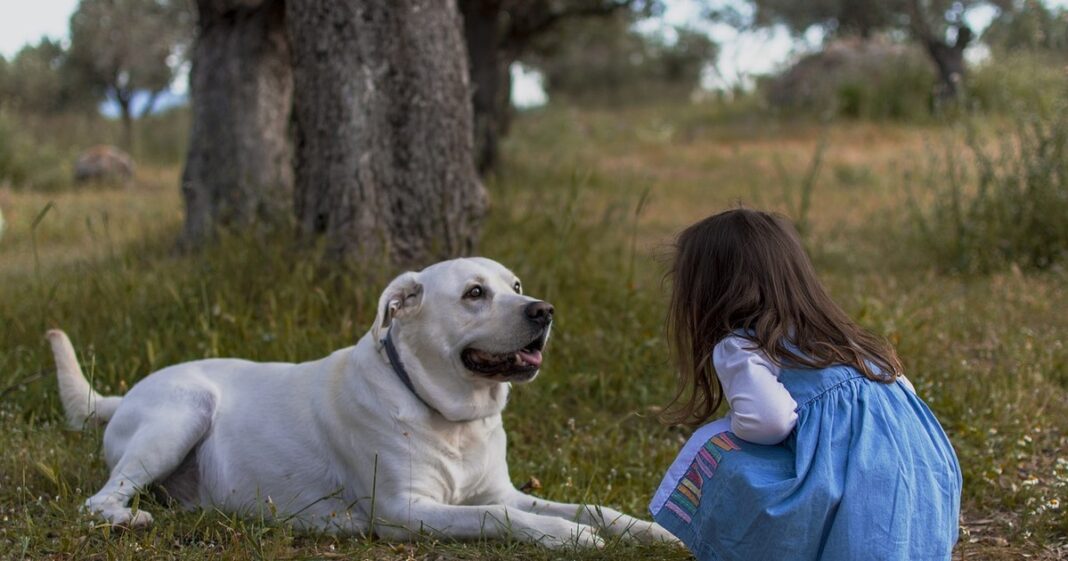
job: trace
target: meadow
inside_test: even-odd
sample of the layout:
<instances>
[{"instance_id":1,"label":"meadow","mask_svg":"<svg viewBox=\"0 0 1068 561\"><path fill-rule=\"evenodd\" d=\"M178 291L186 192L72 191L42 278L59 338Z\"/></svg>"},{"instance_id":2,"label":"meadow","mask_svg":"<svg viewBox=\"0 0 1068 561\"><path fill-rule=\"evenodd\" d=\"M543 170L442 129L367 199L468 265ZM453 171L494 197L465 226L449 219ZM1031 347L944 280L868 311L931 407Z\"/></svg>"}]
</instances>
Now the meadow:
<instances>
[{"instance_id":1,"label":"meadow","mask_svg":"<svg viewBox=\"0 0 1068 561\"><path fill-rule=\"evenodd\" d=\"M1035 268L1013 262L984 271L957 271L925 238L944 234L921 226L920 214L936 225L943 165L975 159L965 144L970 133L995 146L1007 122L907 124L776 119L711 103L607 110L552 108L521 115L504 147L507 165L487 183L493 200L480 251L517 271L529 293L553 302L558 318L540 377L516 390L505 413L512 478L550 499L604 503L647 518L646 503L688 431L660 424L657 415L674 394L674 378L662 331L667 285L663 282L673 234L693 220L739 204L786 213L798 223L824 283L854 318L896 344L911 380L942 421L959 454L966 482L958 559L1059 559L1068 556L1068 273L1058 264ZM0 242L0 558L5 559L651 559L689 559L682 548L611 543L602 551L549 551L509 542L389 544L366 538L310 535L214 512L177 512L143 496L140 506L154 514L156 524L146 531L124 531L98 523L78 507L106 478L99 433L64 430L44 330L60 326L71 335L86 371L100 391L121 393L152 370L180 361L219 356L288 361L311 360L354 342L369 328L376 296L395 270L376 266L336 269L320 266L316 251L295 247L286 231L254 237L226 236L203 254L178 254L172 244L183 220L176 163L142 164L134 186L45 192L0 187L0 206L9 225Z\"/></svg>"}]
</instances>

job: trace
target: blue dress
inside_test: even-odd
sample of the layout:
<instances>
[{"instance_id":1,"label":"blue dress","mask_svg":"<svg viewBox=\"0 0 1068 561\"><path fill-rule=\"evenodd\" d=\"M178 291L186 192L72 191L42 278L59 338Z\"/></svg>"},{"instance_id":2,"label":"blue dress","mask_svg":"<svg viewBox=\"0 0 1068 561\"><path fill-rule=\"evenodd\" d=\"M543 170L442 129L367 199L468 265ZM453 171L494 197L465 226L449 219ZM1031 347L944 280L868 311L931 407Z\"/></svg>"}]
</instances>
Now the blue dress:
<instances>
[{"instance_id":1,"label":"blue dress","mask_svg":"<svg viewBox=\"0 0 1068 561\"><path fill-rule=\"evenodd\" d=\"M745 442L729 431L729 422L724 418L697 429L669 470L649 507L655 520L683 541L700 561L822 560L949 561L957 536L962 481L959 465L950 442L929 408L901 382L882 384L868 379L851 367L839 366L819 370L783 369L778 378L798 404L796 428L782 444L768 446Z\"/></svg>"}]
</instances>

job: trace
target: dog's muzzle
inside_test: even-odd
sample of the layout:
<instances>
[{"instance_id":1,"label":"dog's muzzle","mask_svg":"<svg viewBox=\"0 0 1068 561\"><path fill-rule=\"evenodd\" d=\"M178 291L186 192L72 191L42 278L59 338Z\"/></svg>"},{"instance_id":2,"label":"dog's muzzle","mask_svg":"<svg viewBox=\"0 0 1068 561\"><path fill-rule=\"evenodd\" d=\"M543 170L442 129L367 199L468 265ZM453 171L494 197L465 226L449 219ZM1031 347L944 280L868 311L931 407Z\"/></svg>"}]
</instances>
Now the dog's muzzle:
<instances>
[{"instance_id":1,"label":"dog's muzzle","mask_svg":"<svg viewBox=\"0 0 1068 561\"><path fill-rule=\"evenodd\" d=\"M537 327L537 332L530 342L518 349L497 353L470 347L462 351L461 358L464 365L467 369L489 379L500 381L525 381L531 379L537 372L543 361L542 352L546 343L553 317L554 308L550 303L537 301L527 305L523 310L525 318Z\"/></svg>"}]
</instances>

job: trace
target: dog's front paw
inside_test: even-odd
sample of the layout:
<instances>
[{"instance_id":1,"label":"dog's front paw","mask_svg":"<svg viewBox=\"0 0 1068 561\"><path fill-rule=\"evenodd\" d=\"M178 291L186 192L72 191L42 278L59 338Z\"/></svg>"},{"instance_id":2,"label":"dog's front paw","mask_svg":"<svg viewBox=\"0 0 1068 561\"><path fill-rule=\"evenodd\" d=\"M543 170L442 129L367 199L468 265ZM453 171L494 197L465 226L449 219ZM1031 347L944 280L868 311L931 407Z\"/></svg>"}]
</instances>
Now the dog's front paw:
<instances>
[{"instance_id":1,"label":"dog's front paw","mask_svg":"<svg viewBox=\"0 0 1068 561\"><path fill-rule=\"evenodd\" d=\"M639 521L628 529L627 535L643 543L669 543L681 545L682 543L679 539L664 528L658 524L643 521Z\"/></svg>"},{"instance_id":2,"label":"dog's front paw","mask_svg":"<svg viewBox=\"0 0 1068 561\"><path fill-rule=\"evenodd\" d=\"M103 500L96 500L92 498L86 501L85 508L89 511L105 519L109 524L136 529L148 527L153 523L153 516L146 511L140 509L136 511L113 501Z\"/></svg>"}]
</instances>

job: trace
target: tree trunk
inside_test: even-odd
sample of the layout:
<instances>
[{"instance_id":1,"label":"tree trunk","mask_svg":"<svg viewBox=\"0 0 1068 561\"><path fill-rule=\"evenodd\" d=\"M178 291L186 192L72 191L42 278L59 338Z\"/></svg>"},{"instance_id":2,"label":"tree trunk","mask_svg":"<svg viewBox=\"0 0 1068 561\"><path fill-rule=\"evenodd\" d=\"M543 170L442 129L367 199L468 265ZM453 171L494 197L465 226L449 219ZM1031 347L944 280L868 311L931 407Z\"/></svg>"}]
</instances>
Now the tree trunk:
<instances>
[{"instance_id":1,"label":"tree trunk","mask_svg":"<svg viewBox=\"0 0 1068 561\"><path fill-rule=\"evenodd\" d=\"M293 53L296 130L296 177L295 204L299 226L306 239L325 236L327 254L333 258L375 262L383 258L406 266L469 253L475 245L487 198L473 165L472 112L465 55L456 3L437 0L289 0L286 17Z\"/></svg>"},{"instance_id":2,"label":"tree trunk","mask_svg":"<svg viewBox=\"0 0 1068 561\"><path fill-rule=\"evenodd\" d=\"M501 27L502 8L500 0L461 0L459 4L463 17L464 33L472 87L472 105L474 116L474 128L476 167L481 175L496 168L499 159L498 148L500 138L504 133L510 101L510 62L501 50Z\"/></svg>"},{"instance_id":3,"label":"tree trunk","mask_svg":"<svg viewBox=\"0 0 1068 561\"><path fill-rule=\"evenodd\" d=\"M470 78L473 89L472 99L477 169L483 174L496 168L499 160L499 140L508 133L513 113L511 98L511 66L523 53L533 40L568 18L606 16L634 5L634 0L592 0L561 2L549 0L458 0L463 19L465 41L469 60Z\"/></svg>"},{"instance_id":4,"label":"tree trunk","mask_svg":"<svg viewBox=\"0 0 1068 561\"><path fill-rule=\"evenodd\" d=\"M951 45L946 42L943 34L936 31L940 27L932 28L927 21L923 2L919 0L910 0L907 5L911 29L914 35L921 41L936 67L939 75L939 82L936 93L936 101L943 102L956 100L960 94L964 79L966 67L964 59L964 51L974 36L972 30L966 25L958 25L956 41Z\"/></svg>"},{"instance_id":5,"label":"tree trunk","mask_svg":"<svg viewBox=\"0 0 1068 561\"><path fill-rule=\"evenodd\" d=\"M961 26L958 30L957 40L951 45L940 39L932 37L925 38L926 50L937 68L939 76L939 83L937 97L943 101L955 101L962 92L966 69L966 64L964 58L964 51L973 35L969 27Z\"/></svg>"},{"instance_id":6,"label":"tree trunk","mask_svg":"<svg viewBox=\"0 0 1068 561\"><path fill-rule=\"evenodd\" d=\"M505 136L509 133L515 111L511 101L512 83L511 67L517 55L505 51L498 76L499 84L497 88L497 97L495 108L496 131L498 135L498 139Z\"/></svg>"},{"instance_id":7,"label":"tree trunk","mask_svg":"<svg viewBox=\"0 0 1068 561\"><path fill-rule=\"evenodd\" d=\"M193 53L193 66L190 79L193 119L188 155L182 178L182 192L187 210L182 242L188 247L203 244L220 227L247 227L258 222L269 224L288 215L292 194L292 150L288 133L292 95L292 76L288 43L284 22L285 8L282 0L248 1L198 0L197 38Z\"/></svg>"},{"instance_id":8,"label":"tree trunk","mask_svg":"<svg viewBox=\"0 0 1068 561\"><path fill-rule=\"evenodd\" d=\"M123 149L128 153L133 153L133 115L130 114L130 104L127 100L121 99L119 103L119 111L122 117L123 123Z\"/></svg>"},{"instance_id":9,"label":"tree trunk","mask_svg":"<svg viewBox=\"0 0 1068 561\"><path fill-rule=\"evenodd\" d=\"M143 119L151 115L154 110L160 94L165 90L153 90L149 93L149 97L146 102L140 113L139 118Z\"/></svg>"},{"instance_id":10,"label":"tree trunk","mask_svg":"<svg viewBox=\"0 0 1068 561\"><path fill-rule=\"evenodd\" d=\"M122 127L122 148L130 154L133 150L133 128L130 99L121 92L121 90L117 90L115 97L120 110L120 116Z\"/></svg>"}]
</instances>

